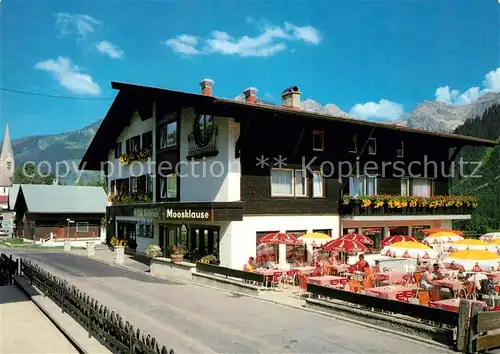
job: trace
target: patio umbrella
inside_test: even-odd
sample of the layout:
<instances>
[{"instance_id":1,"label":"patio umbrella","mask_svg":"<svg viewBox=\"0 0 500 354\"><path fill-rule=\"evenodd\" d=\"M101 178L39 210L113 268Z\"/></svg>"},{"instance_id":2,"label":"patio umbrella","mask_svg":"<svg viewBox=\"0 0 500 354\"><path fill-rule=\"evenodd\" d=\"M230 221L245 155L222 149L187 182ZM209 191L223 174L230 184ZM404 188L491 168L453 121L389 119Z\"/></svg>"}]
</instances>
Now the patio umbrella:
<instances>
[{"instance_id":1,"label":"patio umbrella","mask_svg":"<svg viewBox=\"0 0 500 354\"><path fill-rule=\"evenodd\" d=\"M462 236L463 236L463 232L447 228L428 228L430 229L426 229L418 230L421 232L426 235L428 235L439 232L451 232L457 235Z\"/></svg>"},{"instance_id":2,"label":"patio umbrella","mask_svg":"<svg viewBox=\"0 0 500 354\"><path fill-rule=\"evenodd\" d=\"M490 242L490 241L500 239L500 232L495 232L493 233L488 233L483 235L479 238L480 240Z\"/></svg>"},{"instance_id":3,"label":"patio umbrella","mask_svg":"<svg viewBox=\"0 0 500 354\"><path fill-rule=\"evenodd\" d=\"M499 265L500 260L500 256L496 253L485 250L464 250L451 253L448 256L443 262L448 263L454 262L461 265L468 271L481 271L485 270L488 271L492 269L495 270Z\"/></svg>"},{"instance_id":4,"label":"patio umbrella","mask_svg":"<svg viewBox=\"0 0 500 354\"><path fill-rule=\"evenodd\" d=\"M300 244L300 241L293 235L294 234L277 232L278 233L270 233L264 236L258 240L259 245L260 244L276 244L281 245L279 244L290 245L296 245Z\"/></svg>"},{"instance_id":5,"label":"patio umbrella","mask_svg":"<svg viewBox=\"0 0 500 354\"><path fill-rule=\"evenodd\" d=\"M284 269L286 265L286 245L300 245L301 243L293 234L277 232L278 233L270 233L264 236L258 240L258 244L268 244L279 245L278 250L279 256L278 254L279 265L280 269Z\"/></svg>"},{"instance_id":6,"label":"patio umbrella","mask_svg":"<svg viewBox=\"0 0 500 354\"><path fill-rule=\"evenodd\" d=\"M395 235L393 236L389 236L385 238L380 242L381 246L385 246L398 242L419 242L412 236Z\"/></svg>"},{"instance_id":7,"label":"patio umbrella","mask_svg":"<svg viewBox=\"0 0 500 354\"><path fill-rule=\"evenodd\" d=\"M366 244L373 245L374 242L368 237L364 235L360 234L345 234L340 237L340 239L357 241L358 242L362 244Z\"/></svg>"},{"instance_id":8,"label":"patio umbrella","mask_svg":"<svg viewBox=\"0 0 500 354\"><path fill-rule=\"evenodd\" d=\"M384 256L391 256L407 258L436 259L438 253L430 247L418 242L408 241L406 242L397 242L386 246L381 250L380 254Z\"/></svg>"},{"instance_id":9,"label":"patio umbrella","mask_svg":"<svg viewBox=\"0 0 500 354\"><path fill-rule=\"evenodd\" d=\"M450 248L449 247L449 252L455 251L470 250L481 250L496 251L496 249L495 245L491 245L490 243L476 239L462 239L464 240L460 240L452 242Z\"/></svg>"},{"instance_id":10,"label":"patio umbrella","mask_svg":"<svg viewBox=\"0 0 500 354\"><path fill-rule=\"evenodd\" d=\"M461 240L464 238L463 237L459 235L454 231L439 231L441 232L436 232L428 235L422 242L428 244L447 243L455 241Z\"/></svg>"},{"instance_id":11,"label":"patio umbrella","mask_svg":"<svg viewBox=\"0 0 500 354\"><path fill-rule=\"evenodd\" d=\"M345 253L354 252L367 252L368 248L364 245L358 241L354 240L339 238L340 239L335 239L328 242L322 246L323 250L331 252L347 252Z\"/></svg>"},{"instance_id":12,"label":"patio umbrella","mask_svg":"<svg viewBox=\"0 0 500 354\"><path fill-rule=\"evenodd\" d=\"M333 239L328 235L323 233L313 232L311 233L307 233L299 237L298 240L303 242L303 243L315 245L321 245Z\"/></svg>"}]
</instances>

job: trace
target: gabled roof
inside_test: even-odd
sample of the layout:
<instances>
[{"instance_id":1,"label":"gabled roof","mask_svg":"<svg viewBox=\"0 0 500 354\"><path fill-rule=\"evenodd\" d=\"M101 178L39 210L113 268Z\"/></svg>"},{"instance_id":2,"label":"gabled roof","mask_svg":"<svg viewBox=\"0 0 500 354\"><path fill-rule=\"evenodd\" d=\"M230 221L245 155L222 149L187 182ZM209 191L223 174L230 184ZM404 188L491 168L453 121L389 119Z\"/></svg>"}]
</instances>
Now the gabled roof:
<instances>
[{"instance_id":1,"label":"gabled roof","mask_svg":"<svg viewBox=\"0 0 500 354\"><path fill-rule=\"evenodd\" d=\"M18 204L22 196L26 202L27 212L34 213L70 214L72 213L91 214L100 213L104 214L108 205L107 195L102 187L78 186L44 185L24 184L20 186L20 192L16 202Z\"/></svg>"},{"instance_id":2,"label":"gabled roof","mask_svg":"<svg viewBox=\"0 0 500 354\"><path fill-rule=\"evenodd\" d=\"M126 83L112 82L112 88L119 90L118 94L82 159L79 169L100 170L100 162L107 160L107 155L132 114L123 114L123 111L130 111L132 102L136 101L137 97L146 97L150 99L167 98L180 104L219 107L233 107L249 111L265 111L285 116L289 115L311 119L329 120L351 125L366 126L383 130L394 130L414 134L443 138L457 145L488 146L497 146L497 142L490 140L474 137L455 134L411 128L391 124L324 114L322 113L312 112L280 106L264 104L253 104L239 101L172 90ZM259 114L248 114L237 118L244 119L248 116L259 118ZM121 114L115 114L121 110ZM95 156L101 156L97 160Z\"/></svg>"},{"instance_id":3,"label":"gabled roof","mask_svg":"<svg viewBox=\"0 0 500 354\"><path fill-rule=\"evenodd\" d=\"M14 184L9 188L8 201L8 206L9 210L13 210L16 203L17 198L19 193L20 185L18 184Z\"/></svg>"}]
</instances>

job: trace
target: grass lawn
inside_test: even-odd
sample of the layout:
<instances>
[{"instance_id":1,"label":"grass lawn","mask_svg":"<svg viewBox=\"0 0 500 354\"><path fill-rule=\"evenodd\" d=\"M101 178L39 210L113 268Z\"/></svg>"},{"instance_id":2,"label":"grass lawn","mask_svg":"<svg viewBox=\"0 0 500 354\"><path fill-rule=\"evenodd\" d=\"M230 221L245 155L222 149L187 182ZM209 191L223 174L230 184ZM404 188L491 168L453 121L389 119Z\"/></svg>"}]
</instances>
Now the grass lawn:
<instances>
[{"instance_id":1,"label":"grass lawn","mask_svg":"<svg viewBox=\"0 0 500 354\"><path fill-rule=\"evenodd\" d=\"M0 241L0 247L13 248L19 249L42 250L63 250L64 246L40 246L42 245L26 242L20 238L11 238L4 241ZM71 247L74 249L78 249L83 247Z\"/></svg>"}]
</instances>

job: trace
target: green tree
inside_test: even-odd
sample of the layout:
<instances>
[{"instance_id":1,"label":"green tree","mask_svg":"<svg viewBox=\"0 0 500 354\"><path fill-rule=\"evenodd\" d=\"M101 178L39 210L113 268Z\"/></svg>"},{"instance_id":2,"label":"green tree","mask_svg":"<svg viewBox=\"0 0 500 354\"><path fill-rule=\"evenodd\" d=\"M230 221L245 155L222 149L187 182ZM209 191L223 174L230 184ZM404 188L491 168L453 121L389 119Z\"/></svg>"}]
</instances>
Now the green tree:
<instances>
[{"instance_id":1,"label":"green tree","mask_svg":"<svg viewBox=\"0 0 500 354\"><path fill-rule=\"evenodd\" d=\"M56 177L53 173L46 173L37 168L34 163L25 163L15 170L11 181L14 184L52 184Z\"/></svg>"}]
</instances>

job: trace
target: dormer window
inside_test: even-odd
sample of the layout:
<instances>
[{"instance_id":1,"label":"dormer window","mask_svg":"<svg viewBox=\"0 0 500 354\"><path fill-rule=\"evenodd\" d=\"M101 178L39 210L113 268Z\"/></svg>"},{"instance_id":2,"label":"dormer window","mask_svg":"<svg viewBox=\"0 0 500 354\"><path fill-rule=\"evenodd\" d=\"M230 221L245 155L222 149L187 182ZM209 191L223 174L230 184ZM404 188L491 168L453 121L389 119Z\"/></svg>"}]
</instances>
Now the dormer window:
<instances>
[{"instance_id":1,"label":"dormer window","mask_svg":"<svg viewBox=\"0 0 500 354\"><path fill-rule=\"evenodd\" d=\"M400 145L401 146L397 149L396 154L398 158L403 158L404 156L404 143L405 142L401 141Z\"/></svg>"},{"instance_id":2,"label":"dormer window","mask_svg":"<svg viewBox=\"0 0 500 354\"><path fill-rule=\"evenodd\" d=\"M324 151L324 133L323 131L315 130L312 133L313 151Z\"/></svg>"},{"instance_id":3,"label":"dormer window","mask_svg":"<svg viewBox=\"0 0 500 354\"><path fill-rule=\"evenodd\" d=\"M377 142L375 138L370 138L368 141L368 154L371 155L376 155L377 153Z\"/></svg>"},{"instance_id":4,"label":"dormer window","mask_svg":"<svg viewBox=\"0 0 500 354\"><path fill-rule=\"evenodd\" d=\"M357 147L357 135L354 135L352 140L350 144L349 151L351 153L356 153L358 152Z\"/></svg>"}]
</instances>

